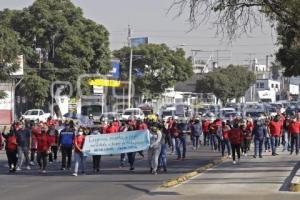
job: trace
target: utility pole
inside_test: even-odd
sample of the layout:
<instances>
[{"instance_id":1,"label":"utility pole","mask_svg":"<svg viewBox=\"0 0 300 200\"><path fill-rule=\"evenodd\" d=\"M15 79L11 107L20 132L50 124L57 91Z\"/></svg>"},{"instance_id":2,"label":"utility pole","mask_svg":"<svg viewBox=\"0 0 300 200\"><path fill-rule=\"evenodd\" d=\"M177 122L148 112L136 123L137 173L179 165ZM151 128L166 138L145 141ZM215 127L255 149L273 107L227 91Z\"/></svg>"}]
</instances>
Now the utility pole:
<instances>
[{"instance_id":1,"label":"utility pole","mask_svg":"<svg viewBox=\"0 0 300 200\"><path fill-rule=\"evenodd\" d=\"M129 71L129 77L128 92L128 108L131 108L131 96L132 80L132 60L133 52L131 42L131 28L129 24L128 26L128 44L130 48L130 56Z\"/></svg>"},{"instance_id":2,"label":"utility pole","mask_svg":"<svg viewBox=\"0 0 300 200\"><path fill-rule=\"evenodd\" d=\"M271 53L270 55L266 55L266 70L268 73L269 77L267 78L272 78L271 74L272 74L269 67L269 57L273 57L273 56Z\"/></svg>"}]
</instances>

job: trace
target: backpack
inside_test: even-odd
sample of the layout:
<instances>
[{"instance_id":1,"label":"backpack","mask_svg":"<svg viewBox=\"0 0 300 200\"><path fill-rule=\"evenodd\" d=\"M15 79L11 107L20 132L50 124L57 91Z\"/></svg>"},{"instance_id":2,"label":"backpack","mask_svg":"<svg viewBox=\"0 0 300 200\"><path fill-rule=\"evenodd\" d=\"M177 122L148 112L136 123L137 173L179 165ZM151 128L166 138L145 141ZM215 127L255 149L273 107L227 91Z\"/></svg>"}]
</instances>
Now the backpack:
<instances>
[{"instance_id":1,"label":"backpack","mask_svg":"<svg viewBox=\"0 0 300 200\"><path fill-rule=\"evenodd\" d=\"M74 133L72 132L61 132L60 144L63 146L72 146L73 144L73 139Z\"/></svg>"}]
</instances>

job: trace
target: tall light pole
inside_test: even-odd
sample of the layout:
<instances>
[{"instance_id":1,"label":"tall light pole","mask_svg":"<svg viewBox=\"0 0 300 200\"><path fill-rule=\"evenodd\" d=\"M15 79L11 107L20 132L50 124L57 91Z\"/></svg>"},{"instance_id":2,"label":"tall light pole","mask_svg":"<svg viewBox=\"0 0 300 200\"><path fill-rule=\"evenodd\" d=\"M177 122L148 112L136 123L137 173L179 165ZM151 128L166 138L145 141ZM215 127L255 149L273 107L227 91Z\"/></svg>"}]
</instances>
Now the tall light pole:
<instances>
[{"instance_id":1,"label":"tall light pole","mask_svg":"<svg viewBox=\"0 0 300 200\"><path fill-rule=\"evenodd\" d=\"M131 108L131 96L132 80L132 60L133 52L131 42L131 28L129 24L128 26L128 44L130 48L130 55L129 70L129 77L128 92L128 108Z\"/></svg>"}]
</instances>

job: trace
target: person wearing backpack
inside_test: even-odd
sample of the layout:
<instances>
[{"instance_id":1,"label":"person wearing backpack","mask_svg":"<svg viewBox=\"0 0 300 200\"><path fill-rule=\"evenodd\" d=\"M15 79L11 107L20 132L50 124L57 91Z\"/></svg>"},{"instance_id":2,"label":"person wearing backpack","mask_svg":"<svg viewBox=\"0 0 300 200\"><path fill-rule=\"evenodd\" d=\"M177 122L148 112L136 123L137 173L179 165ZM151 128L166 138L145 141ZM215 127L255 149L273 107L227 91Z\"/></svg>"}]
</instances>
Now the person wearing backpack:
<instances>
[{"instance_id":1,"label":"person wearing backpack","mask_svg":"<svg viewBox=\"0 0 300 200\"><path fill-rule=\"evenodd\" d=\"M17 154L17 139L15 133L14 127L12 126L8 134L4 134L6 127L4 129L3 134L2 132L3 137L5 140L5 148L8 161L9 171L10 172L14 172L16 171L17 161L18 161Z\"/></svg>"},{"instance_id":2,"label":"person wearing backpack","mask_svg":"<svg viewBox=\"0 0 300 200\"><path fill-rule=\"evenodd\" d=\"M75 130L73 126L71 126L71 123L66 123L65 126L65 128L61 131L59 139L59 145L61 152L62 157L61 170L65 170L67 166L68 171L69 169L70 171L71 167L72 153Z\"/></svg>"}]
</instances>

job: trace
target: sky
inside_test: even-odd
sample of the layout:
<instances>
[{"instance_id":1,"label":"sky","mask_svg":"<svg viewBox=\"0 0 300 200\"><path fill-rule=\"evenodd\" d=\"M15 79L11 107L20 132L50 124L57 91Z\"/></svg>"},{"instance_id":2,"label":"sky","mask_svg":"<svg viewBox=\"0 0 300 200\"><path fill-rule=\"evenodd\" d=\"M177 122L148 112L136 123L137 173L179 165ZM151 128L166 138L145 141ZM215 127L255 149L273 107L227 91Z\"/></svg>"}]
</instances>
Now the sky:
<instances>
[{"instance_id":1,"label":"sky","mask_svg":"<svg viewBox=\"0 0 300 200\"><path fill-rule=\"evenodd\" d=\"M266 55L274 54L276 51L276 35L274 30L272 30L268 24L264 24L263 28L259 27L254 30L248 36L244 36L231 43L227 40L221 37L216 37L216 30L212 25L213 19L206 24L203 24L197 29L189 31L190 27L186 20L187 13L184 13L183 16L175 17L175 12L167 14L167 11L173 0L71 0L74 4L82 8L85 17L89 18L106 27L110 33L110 47L112 50L120 48L127 43L128 24L132 29L132 37L149 37L149 42L154 43L165 43L171 48L181 47L185 50L187 55L192 55L190 50L202 50L197 54L197 58L207 61L211 55L214 60L218 59L219 65L236 64L248 64L255 56L260 64L266 64ZM5 8L16 9L21 9L32 4L33 0L0 0L0 10ZM274 57L269 57L269 61L274 61Z\"/></svg>"}]
</instances>

